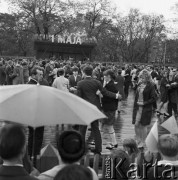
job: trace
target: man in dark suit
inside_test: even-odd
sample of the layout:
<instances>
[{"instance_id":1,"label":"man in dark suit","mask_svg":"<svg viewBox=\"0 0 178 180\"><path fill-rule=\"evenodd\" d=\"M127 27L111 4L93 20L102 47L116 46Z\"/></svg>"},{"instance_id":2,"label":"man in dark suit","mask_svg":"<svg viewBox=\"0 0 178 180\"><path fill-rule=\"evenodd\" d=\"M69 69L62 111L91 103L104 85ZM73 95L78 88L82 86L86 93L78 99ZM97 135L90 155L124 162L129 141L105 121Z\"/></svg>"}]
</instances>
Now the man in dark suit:
<instances>
[{"instance_id":1,"label":"man in dark suit","mask_svg":"<svg viewBox=\"0 0 178 180\"><path fill-rule=\"evenodd\" d=\"M131 78L130 74L131 70L130 71L129 65L126 65L125 76L124 88L125 98L127 98L129 94L129 87L131 82Z\"/></svg>"},{"instance_id":2,"label":"man in dark suit","mask_svg":"<svg viewBox=\"0 0 178 180\"><path fill-rule=\"evenodd\" d=\"M0 156L3 160L3 165L0 166L0 180L10 180L8 179L15 180L38 180L35 178L30 176L23 166L23 160L22 160L25 154L26 149L25 136L24 130L22 126L9 124L3 127L0 132Z\"/></svg>"},{"instance_id":3,"label":"man in dark suit","mask_svg":"<svg viewBox=\"0 0 178 180\"><path fill-rule=\"evenodd\" d=\"M69 77L69 82L70 92L74 93L74 95L77 89L77 84L80 80L81 82L82 77L81 79L81 76L78 75L78 71L79 71L78 67L73 67L72 71L73 73L74 74Z\"/></svg>"},{"instance_id":4,"label":"man in dark suit","mask_svg":"<svg viewBox=\"0 0 178 180\"><path fill-rule=\"evenodd\" d=\"M101 109L101 105L99 97L97 94L100 92L104 95L108 96L114 99L118 99L120 95L110 92L103 88L101 82L97 80L92 78L93 68L90 66L86 66L83 70L83 74L84 80L79 81L77 85L77 92L80 97L91 103L100 109ZM92 150L92 152L100 154L102 150L102 146L101 133L100 135L98 120L95 120L95 121L91 123L91 129L94 137L95 143L95 149ZM80 131L84 138L85 138L87 127L88 126L80 126Z\"/></svg>"},{"instance_id":5,"label":"man in dark suit","mask_svg":"<svg viewBox=\"0 0 178 180\"><path fill-rule=\"evenodd\" d=\"M29 126L28 128L29 128L28 146L28 150L30 157L34 156L34 162L36 162L36 156L40 154L40 151L42 146L44 130L44 126L36 128L34 134L34 130L33 128ZM35 85L39 84L39 83L43 77L43 73L41 69L37 67L34 67L31 72L31 78L29 82L26 84L31 84ZM33 136L35 133L35 141L33 144Z\"/></svg>"},{"instance_id":6,"label":"man in dark suit","mask_svg":"<svg viewBox=\"0 0 178 180\"><path fill-rule=\"evenodd\" d=\"M5 67L4 66L2 61L0 61L0 85L5 85L6 79Z\"/></svg>"},{"instance_id":7,"label":"man in dark suit","mask_svg":"<svg viewBox=\"0 0 178 180\"><path fill-rule=\"evenodd\" d=\"M69 80L68 78L69 82L69 89L71 93L76 94L77 94L77 83L82 80L82 78L79 74L78 76L79 68L75 66L75 67L72 68L73 75L69 76ZM77 125L73 125L73 129L78 130L79 130L79 126Z\"/></svg>"}]
</instances>

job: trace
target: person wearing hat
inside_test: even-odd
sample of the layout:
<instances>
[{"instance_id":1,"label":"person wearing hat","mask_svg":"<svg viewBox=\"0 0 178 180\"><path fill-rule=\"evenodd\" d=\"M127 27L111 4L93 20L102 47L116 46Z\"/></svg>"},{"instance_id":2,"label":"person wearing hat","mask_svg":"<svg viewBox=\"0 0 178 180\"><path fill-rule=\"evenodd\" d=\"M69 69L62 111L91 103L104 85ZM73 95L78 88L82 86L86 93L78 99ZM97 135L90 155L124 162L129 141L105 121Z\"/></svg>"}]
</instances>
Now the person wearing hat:
<instances>
[{"instance_id":1,"label":"person wearing hat","mask_svg":"<svg viewBox=\"0 0 178 180\"><path fill-rule=\"evenodd\" d=\"M69 82L70 92L75 93L77 89L77 84L80 80L81 82L81 78L82 79L80 75L78 75L79 68L75 66L75 67L72 68L73 76L72 74L69 78Z\"/></svg>"},{"instance_id":2,"label":"person wearing hat","mask_svg":"<svg viewBox=\"0 0 178 180\"><path fill-rule=\"evenodd\" d=\"M75 131L64 131L57 139L57 148L60 156L59 165L58 165L47 171L40 174L37 178L41 180L53 180L54 178L58 173L61 170L65 167L72 164L79 164L79 162L86 152L86 148L84 139L79 132ZM88 167L92 174L93 178L93 180L97 180L98 178L95 172L92 168Z\"/></svg>"}]
</instances>

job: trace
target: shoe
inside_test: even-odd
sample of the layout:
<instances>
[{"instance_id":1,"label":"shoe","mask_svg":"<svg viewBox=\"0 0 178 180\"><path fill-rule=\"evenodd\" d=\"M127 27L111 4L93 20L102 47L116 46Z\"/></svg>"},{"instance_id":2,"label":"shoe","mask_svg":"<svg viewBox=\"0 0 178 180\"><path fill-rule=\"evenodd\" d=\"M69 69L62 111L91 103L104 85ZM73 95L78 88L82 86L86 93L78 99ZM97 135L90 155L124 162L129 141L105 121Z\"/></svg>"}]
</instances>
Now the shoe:
<instances>
[{"instance_id":1,"label":"shoe","mask_svg":"<svg viewBox=\"0 0 178 180\"><path fill-rule=\"evenodd\" d=\"M120 111L120 110L117 110L118 114L122 113Z\"/></svg>"},{"instance_id":2,"label":"shoe","mask_svg":"<svg viewBox=\"0 0 178 180\"><path fill-rule=\"evenodd\" d=\"M89 145L95 145L95 142L93 141L88 142Z\"/></svg>"},{"instance_id":3,"label":"shoe","mask_svg":"<svg viewBox=\"0 0 178 180\"><path fill-rule=\"evenodd\" d=\"M171 117L168 113L164 113L164 117L167 118Z\"/></svg>"},{"instance_id":4,"label":"shoe","mask_svg":"<svg viewBox=\"0 0 178 180\"><path fill-rule=\"evenodd\" d=\"M92 153L101 155L101 152L95 149L90 149L90 150Z\"/></svg>"},{"instance_id":5,"label":"shoe","mask_svg":"<svg viewBox=\"0 0 178 180\"><path fill-rule=\"evenodd\" d=\"M156 114L159 116L164 115L164 114L158 111L156 111Z\"/></svg>"},{"instance_id":6,"label":"shoe","mask_svg":"<svg viewBox=\"0 0 178 180\"><path fill-rule=\"evenodd\" d=\"M118 144L112 145L114 144L110 144L110 146L107 146L106 149L110 150L114 149L118 147Z\"/></svg>"}]
</instances>

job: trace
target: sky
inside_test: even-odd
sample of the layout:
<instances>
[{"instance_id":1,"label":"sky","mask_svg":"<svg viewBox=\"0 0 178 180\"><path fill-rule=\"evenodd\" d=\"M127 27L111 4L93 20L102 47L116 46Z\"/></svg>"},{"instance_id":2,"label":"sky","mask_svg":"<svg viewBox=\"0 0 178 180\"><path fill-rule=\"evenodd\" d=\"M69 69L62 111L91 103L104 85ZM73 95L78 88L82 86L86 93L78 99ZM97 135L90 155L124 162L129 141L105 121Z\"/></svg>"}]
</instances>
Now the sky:
<instances>
[{"instance_id":1,"label":"sky","mask_svg":"<svg viewBox=\"0 0 178 180\"><path fill-rule=\"evenodd\" d=\"M166 22L166 26L174 29L178 29L178 24L173 22L173 20L176 17L178 18L178 14L177 12L177 17L175 14L175 10L173 10L174 5L177 3L178 3L178 0L110 0L114 6L115 7L117 7L117 11L122 14L125 15L129 12L130 8L135 8L139 9L142 13L149 14L154 14L158 15L160 14L164 15L165 18L167 23ZM8 10L8 5L6 1L7 0L0 0L0 12L3 13L10 12L9 8Z\"/></svg>"},{"instance_id":2,"label":"sky","mask_svg":"<svg viewBox=\"0 0 178 180\"><path fill-rule=\"evenodd\" d=\"M117 6L119 12L126 13L128 12L130 8L136 8L140 9L141 12L145 13L162 14L164 15L166 19L169 19L174 17L174 12L170 9L175 5L173 4L178 3L178 0L111 0L111 2ZM0 0L0 12L9 12L8 7L8 5L6 1L4 0Z\"/></svg>"},{"instance_id":3,"label":"sky","mask_svg":"<svg viewBox=\"0 0 178 180\"><path fill-rule=\"evenodd\" d=\"M139 8L142 13L161 14L167 19L173 18L174 16L174 11L172 9L175 4L178 3L178 0L112 0L112 2L116 4L118 8L121 12L128 12L130 8Z\"/></svg>"}]
</instances>

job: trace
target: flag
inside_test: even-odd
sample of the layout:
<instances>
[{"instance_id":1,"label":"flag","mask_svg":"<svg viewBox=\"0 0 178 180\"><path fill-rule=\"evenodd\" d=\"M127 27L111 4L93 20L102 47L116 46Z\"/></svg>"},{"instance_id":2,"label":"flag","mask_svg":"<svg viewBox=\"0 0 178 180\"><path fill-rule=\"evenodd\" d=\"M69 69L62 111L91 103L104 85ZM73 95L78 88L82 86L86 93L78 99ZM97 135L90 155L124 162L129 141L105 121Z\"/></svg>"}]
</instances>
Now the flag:
<instances>
[{"instance_id":1,"label":"flag","mask_svg":"<svg viewBox=\"0 0 178 180\"><path fill-rule=\"evenodd\" d=\"M157 143L158 145L158 125L157 121L156 121L150 131L148 135L147 136L146 140L145 141L147 147L149 151L154 152L158 152Z\"/></svg>"},{"instance_id":2,"label":"flag","mask_svg":"<svg viewBox=\"0 0 178 180\"><path fill-rule=\"evenodd\" d=\"M162 127L166 129L172 134L178 134L178 126L176 120L174 116L172 116L160 125L162 126Z\"/></svg>"}]
</instances>

